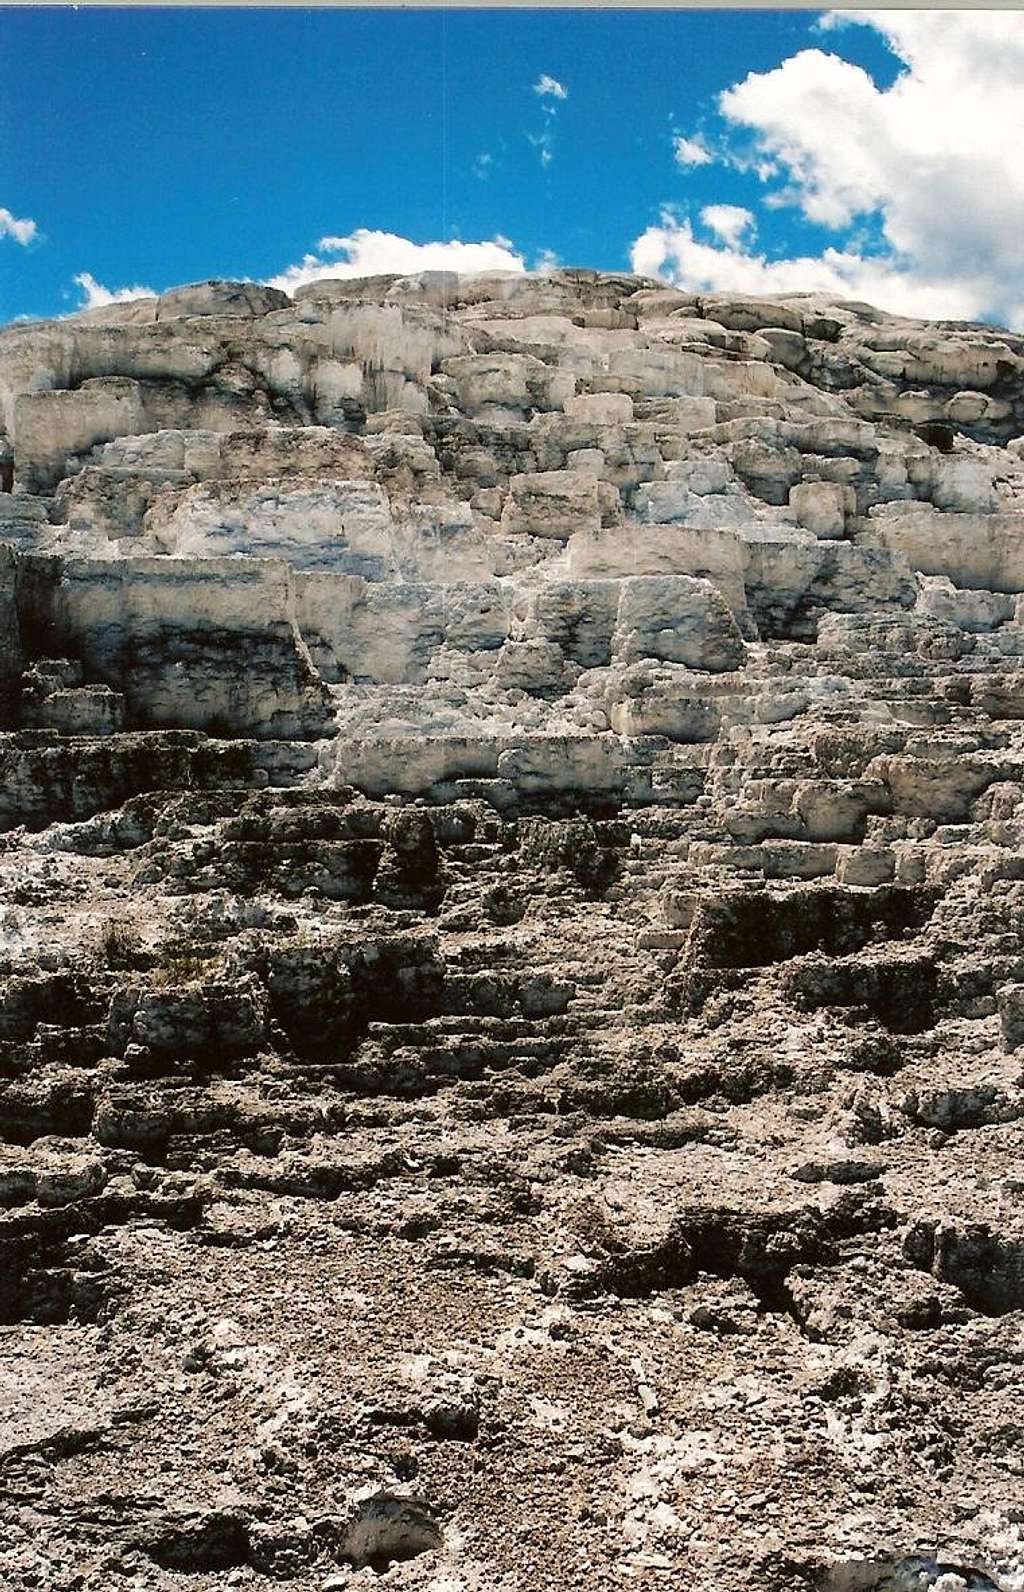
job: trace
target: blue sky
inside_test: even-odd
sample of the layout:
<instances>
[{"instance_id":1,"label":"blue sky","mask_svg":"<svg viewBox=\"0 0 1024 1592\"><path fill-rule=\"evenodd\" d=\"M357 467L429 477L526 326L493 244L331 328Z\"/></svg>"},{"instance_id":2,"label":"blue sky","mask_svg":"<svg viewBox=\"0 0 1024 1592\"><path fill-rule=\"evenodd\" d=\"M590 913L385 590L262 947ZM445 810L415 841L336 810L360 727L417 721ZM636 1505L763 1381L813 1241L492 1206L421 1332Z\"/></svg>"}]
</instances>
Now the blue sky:
<instances>
[{"instance_id":1,"label":"blue sky","mask_svg":"<svg viewBox=\"0 0 1024 1592\"><path fill-rule=\"evenodd\" d=\"M883 293L932 292L950 276L948 260L930 271L921 239L903 237L914 201L894 196L857 146L859 117L868 111L867 144L882 164L895 117L906 119L893 86L923 73L924 117L937 115L937 86L927 84L930 33L895 36L874 25L821 26L822 12L707 12L16 9L0 10L0 318L66 313L90 297L137 286L155 289L208 276L298 279L305 256L353 269L387 260L387 247L365 244L377 232L416 244L500 240L497 247L530 267L547 259L611 269L643 268L702 286L778 287L766 268L815 266L852 286L881 280ZM984 285L975 285L953 308L993 313L1002 286ZM981 73L997 68L1000 41L984 36ZM828 265L830 249L856 264ZM739 94L725 115L720 95Z\"/></svg>"}]
</instances>

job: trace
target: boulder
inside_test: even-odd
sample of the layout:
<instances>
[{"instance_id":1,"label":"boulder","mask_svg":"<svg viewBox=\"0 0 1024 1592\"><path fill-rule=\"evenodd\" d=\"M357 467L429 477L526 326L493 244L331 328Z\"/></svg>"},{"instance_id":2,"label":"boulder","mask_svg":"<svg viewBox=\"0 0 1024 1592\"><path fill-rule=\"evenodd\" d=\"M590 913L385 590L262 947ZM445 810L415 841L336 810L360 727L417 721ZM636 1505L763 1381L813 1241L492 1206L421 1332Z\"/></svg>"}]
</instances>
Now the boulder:
<instances>
[{"instance_id":1,"label":"boulder","mask_svg":"<svg viewBox=\"0 0 1024 1592\"><path fill-rule=\"evenodd\" d=\"M736 623L717 588L708 580L676 575L629 578L621 582L615 629L612 639L612 659L624 665L644 658L654 658L716 673L740 667L747 651Z\"/></svg>"}]
</instances>

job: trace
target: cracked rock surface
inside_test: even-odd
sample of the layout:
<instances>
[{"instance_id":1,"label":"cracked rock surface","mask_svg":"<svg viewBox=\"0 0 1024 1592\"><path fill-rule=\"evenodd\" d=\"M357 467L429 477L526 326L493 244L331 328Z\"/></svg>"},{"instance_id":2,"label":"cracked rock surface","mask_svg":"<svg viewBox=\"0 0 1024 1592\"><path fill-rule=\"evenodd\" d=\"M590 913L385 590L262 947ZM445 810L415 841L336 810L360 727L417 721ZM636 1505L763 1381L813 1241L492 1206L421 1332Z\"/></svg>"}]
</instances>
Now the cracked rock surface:
<instances>
[{"instance_id":1,"label":"cracked rock surface","mask_svg":"<svg viewBox=\"0 0 1024 1592\"><path fill-rule=\"evenodd\" d=\"M583 272L320 281L296 293L218 281L0 334L0 863L0 1586L13 1592L342 1592L384 1584L413 1592L609 1592L631 1586L713 1592L1023 1592L1024 1547L1024 338L988 326L906 321L853 302L688 295L643 278Z\"/></svg>"}]
</instances>

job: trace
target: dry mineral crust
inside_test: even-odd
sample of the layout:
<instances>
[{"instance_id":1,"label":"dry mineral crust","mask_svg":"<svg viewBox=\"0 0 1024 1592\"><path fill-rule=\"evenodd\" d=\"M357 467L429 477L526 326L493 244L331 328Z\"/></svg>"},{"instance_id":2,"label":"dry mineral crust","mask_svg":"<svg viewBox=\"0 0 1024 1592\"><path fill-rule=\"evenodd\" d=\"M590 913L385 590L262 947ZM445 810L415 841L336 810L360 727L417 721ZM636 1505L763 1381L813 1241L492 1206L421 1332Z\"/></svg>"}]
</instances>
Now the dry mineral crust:
<instances>
[{"instance_id":1,"label":"dry mineral crust","mask_svg":"<svg viewBox=\"0 0 1024 1592\"><path fill-rule=\"evenodd\" d=\"M1024 1555L1024 338L981 324L911 322L854 302L687 294L639 277L562 272L320 281L295 293L220 281L0 333L0 1333L0 1585L8 1592L423 1592L1022 1592Z\"/></svg>"}]
</instances>

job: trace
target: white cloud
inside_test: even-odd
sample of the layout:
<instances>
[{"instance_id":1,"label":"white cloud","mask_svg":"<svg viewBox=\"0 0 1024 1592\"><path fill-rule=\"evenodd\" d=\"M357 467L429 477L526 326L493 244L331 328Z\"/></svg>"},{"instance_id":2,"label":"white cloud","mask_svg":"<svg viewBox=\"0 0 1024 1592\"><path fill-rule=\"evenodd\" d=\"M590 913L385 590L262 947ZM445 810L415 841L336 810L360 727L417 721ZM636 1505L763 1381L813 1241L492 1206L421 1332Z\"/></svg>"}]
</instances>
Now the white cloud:
<instances>
[{"instance_id":1,"label":"white cloud","mask_svg":"<svg viewBox=\"0 0 1024 1592\"><path fill-rule=\"evenodd\" d=\"M557 103L548 103L547 100L564 101L568 96L568 90L556 79L545 72L533 86L534 93L545 98L540 107L541 117L541 130L537 133L526 133L529 143L537 150L542 167L547 168L552 163L554 156L554 138L558 109Z\"/></svg>"},{"instance_id":2,"label":"white cloud","mask_svg":"<svg viewBox=\"0 0 1024 1592\"><path fill-rule=\"evenodd\" d=\"M79 309L91 309L155 296L154 289L145 286L137 285L111 290L102 285L88 272L75 274L73 281L81 290L83 296Z\"/></svg>"},{"instance_id":3,"label":"white cloud","mask_svg":"<svg viewBox=\"0 0 1024 1592\"><path fill-rule=\"evenodd\" d=\"M678 134L673 140L674 158L677 164L684 168L697 167L713 163L714 158L701 141L697 139L691 139Z\"/></svg>"},{"instance_id":4,"label":"white cloud","mask_svg":"<svg viewBox=\"0 0 1024 1592\"><path fill-rule=\"evenodd\" d=\"M562 83L547 73L543 73L533 87L533 92L541 96L549 96L561 101L567 100L568 90Z\"/></svg>"},{"instance_id":5,"label":"white cloud","mask_svg":"<svg viewBox=\"0 0 1024 1592\"><path fill-rule=\"evenodd\" d=\"M873 287L880 307L948 317L991 315L1019 321L1024 311L1020 269L1021 237L1024 232L1024 111L1024 12L955 10L951 11L848 11L828 13L822 24L826 34L854 25L873 27L904 65L889 88L880 89L862 68L820 49L803 50L767 73L753 73L721 94L718 107L727 123L753 141L752 170L760 164L766 181L778 173L783 183L767 202L796 207L806 219L841 235L865 219L878 226L885 253L866 257L849 250L827 250L811 265ZM731 256L720 263L727 276L739 268ZM794 262L775 262L783 271Z\"/></svg>"},{"instance_id":6,"label":"white cloud","mask_svg":"<svg viewBox=\"0 0 1024 1592\"><path fill-rule=\"evenodd\" d=\"M854 251L826 248L821 255L770 260L739 243L712 244L696 238L689 220L679 221L666 212L659 225L650 227L631 245L632 270L644 275L660 277L690 291L777 295L814 291L837 298L859 300L913 317L967 319L975 314L975 301L969 288L923 282L918 275L884 258L862 256Z\"/></svg>"},{"instance_id":7,"label":"white cloud","mask_svg":"<svg viewBox=\"0 0 1024 1592\"><path fill-rule=\"evenodd\" d=\"M268 284L290 292L315 280L353 278L394 273L409 275L428 270L444 270L468 273L487 271L521 271L525 269L524 257L515 250L510 240L499 236L490 241L474 242L449 241L418 244L396 234L363 228L346 237L328 236L319 239L316 253L307 253L300 262L291 265L267 280Z\"/></svg>"},{"instance_id":8,"label":"white cloud","mask_svg":"<svg viewBox=\"0 0 1024 1592\"><path fill-rule=\"evenodd\" d=\"M478 179L485 180L489 178L494 162L494 156L488 152L481 152L475 159L472 166L473 173Z\"/></svg>"},{"instance_id":9,"label":"white cloud","mask_svg":"<svg viewBox=\"0 0 1024 1592\"><path fill-rule=\"evenodd\" d=\"M734 248L739 247L745 233L753 234L756 230L755 217L749 209L731 204L720 203L706 206L701 210L700 216L703 224L727 244Z\"/></svg>"},{"instance_id":10,"label":"white cloud","mask_svg":"<svg viewBox=\"0 0 1024 1592\"><path fill-rule=\"evenodd\" d=\"M541 165L546 168L552 163L554 157L552 145L553 141L551 132L549 128L545 128L540 135L528 134L529 141L538 151Z\"/></svg>"},{"instance_id":11,"label":"white cloud","mask_svg":"<svg viewBox=\"0 0 1024 1592\"><path fill-rule=\"evenodd\" d=\"M17 218L7 207L0 207L0 237L9 236L22 246L26 246L36 238L38 234L37 224L32 218Z\"/></svg>"}]
</instances>

